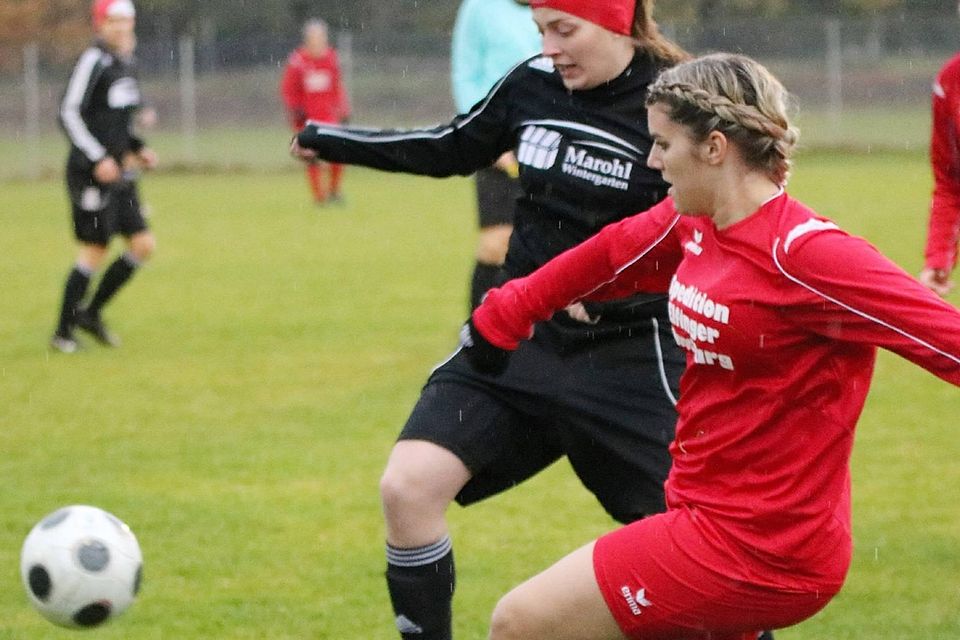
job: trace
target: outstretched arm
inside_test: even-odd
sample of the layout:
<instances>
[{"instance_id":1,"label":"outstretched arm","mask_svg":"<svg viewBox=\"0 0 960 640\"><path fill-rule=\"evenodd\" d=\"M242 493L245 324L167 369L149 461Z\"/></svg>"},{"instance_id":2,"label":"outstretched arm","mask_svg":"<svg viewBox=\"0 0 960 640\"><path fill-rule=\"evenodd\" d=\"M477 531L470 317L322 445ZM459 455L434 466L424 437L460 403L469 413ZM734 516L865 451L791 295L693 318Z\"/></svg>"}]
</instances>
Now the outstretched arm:
<instances>
[{"instance_id":1,"label":"outstretched arm","mask_svg":"<svg viewBox=\"0 0 960 640\"><path fill-rule=\"evenodd\" d=\"M502 349L514 350L521 340L529 338L535 323L549 319L554 313L581 299L609 299L626 296L637 291L664 291L679 262L681 255L675 229L679 219L669 198L647 211L606 227L587 241L559 255L526 277L511 280L502 287L490 291L472 317L474 327L492 344Z\"/></svg>"},{"instance_id":2,"label":"outstretched arm","mask_svg":"<svg viewBox=\"0 0 960 640\"><path fill-rule=\"evenodd\" d=\"M801 237L788 246L778 245L773 255L776 266L787 279L803 289L805 297L804 302L792 306L786 311L794 322L828 338L878 346L894 352L952 383L960 385L960 311L925 288L909 274L880 253L863 239L851 236L836 228L827 228Z\"/></svg>"},{"instance_id":3,"label":"outstretched arm","mask_svg":"<svg viewBox=\"0 0 960 640\"><path fill-rule=\"evenodd\" d=\"M921 283L942 296L948 294L953 285L950 279L950 274L956 264L960 237L960 160L957 155L960 148L960 116L956 112L957 98L953 66L948 66L935 83L932 98L932 120L930 158L934 179L934 189L931 202L924 265L920 278Z\"/></svg>"},{"instance_id":4,"label":"outstretched arm","mask_svg":"<svg viewBox=\"0 0 960 640\"><path fill-rule=\"evenodd\" d=\"M489 166L504 152L512 148L515 141L509 118L510 102L509 87L502 81L495 89L469 112L458 116L448 124L426 129L413 129L405 130L346 127L310 122L295 138L291 150L294 155L306 159L315 158L338 163L362 165L382 170L440 177L470 174L481 168Z\"/></svg>"}]
</instances>

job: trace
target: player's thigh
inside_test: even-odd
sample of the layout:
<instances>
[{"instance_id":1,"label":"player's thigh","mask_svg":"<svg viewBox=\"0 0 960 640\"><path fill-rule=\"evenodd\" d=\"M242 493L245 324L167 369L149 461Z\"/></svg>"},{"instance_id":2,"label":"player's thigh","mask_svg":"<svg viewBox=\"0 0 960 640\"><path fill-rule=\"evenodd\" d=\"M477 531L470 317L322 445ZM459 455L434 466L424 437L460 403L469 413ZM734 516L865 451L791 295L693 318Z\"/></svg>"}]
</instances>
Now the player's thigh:
<instances>
[{"instance_id":1,"label":"player's thigh","mask_svg":"<svg viewBox=\"0 0 960 640\"><path fill-rule=\"evenodd\" d=\"M566 556L544 571L521 584L504 596L496 606L491 625L491 640L571 640L588 638L592 640L618 640L625 637L609 610L594 576L593 561L594 542L592 542Z\"/></svg>"},{"instance_id":2,"label":"player's thigh","mask_svg":"<svg viewBox=\"0 0 960 640\"><path fill-rule=\"evenodd\" d=\"M68 168L66 178L75 238L83 245L100 246L106 247L117 230L117 211L109 189L103 188L95 182L89 172Z\"/></svg>"},{"instance_id":3,"label":"player's thigh","mask_svg":"<svg viewBox=\"0 0 960 640\"><path fill-rule=\"evenodd\" d=\"M518 362L504 377L517 384L517 388L500 387L469 370L469 365L463 362L461 353L435 373L424 389L400 436L400 440L421 440L433 443L455 454L469 470L471 478L455 498L462 505L471 504L517 485L548 466L562 455L562 448L555 430L546 426L534 416L519 409L510 397L522 395L523 362Z\"/></svg>"},{"instance_id":4,"label":"player's thigh","mask_svg":"<svg viewBox=\"0 0 960 640\"><path fill-rule=\"evenodd\" d=\"M127 183L116 188L115 193L117 216L117 226L120 233L126 238L131 239L135 237L143 238L147 234L148 226L141 203L138 189L135 183Z\"/></svg>"},{"instance_id":5,"label":"player's thigh","mask_svg":"<svg viewBox=\"0 0 960 640\"><path fill-rule=\"evenodd\" d=\"M654 347L652 336L646 335L635 339L612 341L585 354L570 368L577 373L569 378L567 391L562 397L565 410L557 414L558 427L563 435L565 451L575 471L586 487L592 491L610 514L622 523L665 510L663 488L671 463L668 447L674 436L677 416L673 398L669 391L669 378L663 376L664 364Z\"/></svg>"},{"instance_id":6,"label":"player's thigh","mask_svg":"<svg viewBox=\"0 0 960 640\"><path fill-rule=\"evenodd\" d=\"M594 551L594 569L597 582L611 613L627 637L651 640L738 640L743 637L756 637L760 630L782 628L796 624L816 613L828 603L838 587L824 584L803 589L793 587L780 589L745 578L754 560L730 534L719 529L709 522L709 516L695 510L677 509L632 523L597 539Z\"/></svg>"}]
</instances>

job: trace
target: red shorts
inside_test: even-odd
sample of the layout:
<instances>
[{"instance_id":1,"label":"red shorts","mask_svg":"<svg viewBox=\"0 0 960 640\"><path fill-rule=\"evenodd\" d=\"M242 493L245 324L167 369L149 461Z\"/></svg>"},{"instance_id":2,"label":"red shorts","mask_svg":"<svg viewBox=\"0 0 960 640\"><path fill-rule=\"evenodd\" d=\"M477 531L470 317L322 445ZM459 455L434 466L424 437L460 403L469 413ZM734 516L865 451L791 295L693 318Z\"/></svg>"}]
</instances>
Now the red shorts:
<instances>
[{"instance_id":1,"label":"red shorts","mask_svg":"<svg viewBox=\"0 0 960 640\"><path fill-rule=\"evenodd\" d=\"M630 638L648 640L754 640L761 630L781 628L793 625L811 616L824 607L837 592L838 588L808 591L780 589L725 576L710 567L739 567L749 561L720 552L699 530L690 511L677 509L633 523L600 538L594 547L593 560L596 579L606 603L624 634Z\"/></svg>"}]
</instances>

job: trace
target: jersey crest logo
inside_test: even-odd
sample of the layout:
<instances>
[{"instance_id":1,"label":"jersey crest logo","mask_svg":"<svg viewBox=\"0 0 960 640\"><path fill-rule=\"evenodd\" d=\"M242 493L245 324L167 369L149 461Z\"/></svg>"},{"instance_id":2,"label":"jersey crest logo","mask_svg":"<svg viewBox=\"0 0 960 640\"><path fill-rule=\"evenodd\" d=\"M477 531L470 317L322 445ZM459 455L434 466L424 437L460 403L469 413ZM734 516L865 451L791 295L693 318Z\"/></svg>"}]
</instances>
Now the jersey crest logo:
<instances>
[{"instance_id":1,"label":"jersey crest logo","mask_svg":"<svg viewBox=\"0 0 960 640\"><path fill-rule=\"evenodd\" d=\"M558 132L538 126L530 125L523 131L517 153L518 163L542 170L553 168L557 158L562 137Z\"/></svg>"},{"instance_id":2,"label":"jersey crest logo","mask_svg":"<svg viewBox=\"0 0 960 640\"><path fill-rule=\"evenodd\" d=\"M326 70L313 70L305 74L304 79L304 88L307 92L314 93L329 91L333 84L330 72Z\"/></svg>"},{"instance_id":3,"label":"jersey crest logo","mask_svg":"<svg viewBox=\"0 0 960 640\"><path fill-rule=\"evenodd\" d=\"M131 77L123 77L112 83L108 91L107 100L109 107L113 109L121 109L138 106L141 101L141 94L136 80Z\"/></svg>"},{"instance_id":4,"label":"jersey crest logo","mask_svg":"<svg viewBox=\"0 0 960 640\"><path fill-rule=\"evenodd\" d=\"M702 253L703 249L701 245L703 239L703 235L702 231L698 229L694 229L693 236L693 240L689 241L684 244L684 248L693 254L698 256Z\"/></svg>"},{"instance_id":5,"label":"jersey crest logo","mask_svg":"<svg viewBox=\"0 0 960 640\"><path fill-rule=\"evenodd\" d=\"M594 187L629 191L636 167L641 166L645 151L629 141L606 130L580 122L555 119L525 120L518 146L517 156L519 163L540 170L550 170L556 167L569 179L590 182Z\"/></svg>"}]
</instances>

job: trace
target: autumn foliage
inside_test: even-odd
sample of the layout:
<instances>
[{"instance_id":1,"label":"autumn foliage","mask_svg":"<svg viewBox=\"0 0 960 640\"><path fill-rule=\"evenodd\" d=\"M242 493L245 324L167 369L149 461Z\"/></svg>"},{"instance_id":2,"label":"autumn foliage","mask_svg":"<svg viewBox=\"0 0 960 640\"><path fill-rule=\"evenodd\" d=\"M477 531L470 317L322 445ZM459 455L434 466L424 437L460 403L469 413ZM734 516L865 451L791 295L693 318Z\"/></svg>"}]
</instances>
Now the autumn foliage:
<instances>
[{"instance_id":1,"label":"autumn foliage","mask_svg":"<svg viewBox=\"0 0 960 640\"><path fill-rule=\"evenodd\" d=\"M61 63L75 57L91 39L92 33L89 17L89 4L84 0L3 0L0 4L0 71L14 71L22 66L22 54L24 46L31 43L39 43L41 60L52 63Z\"/></svg>"}]
</instances>

